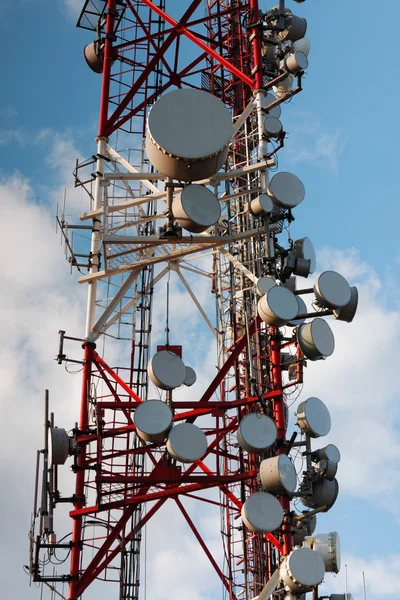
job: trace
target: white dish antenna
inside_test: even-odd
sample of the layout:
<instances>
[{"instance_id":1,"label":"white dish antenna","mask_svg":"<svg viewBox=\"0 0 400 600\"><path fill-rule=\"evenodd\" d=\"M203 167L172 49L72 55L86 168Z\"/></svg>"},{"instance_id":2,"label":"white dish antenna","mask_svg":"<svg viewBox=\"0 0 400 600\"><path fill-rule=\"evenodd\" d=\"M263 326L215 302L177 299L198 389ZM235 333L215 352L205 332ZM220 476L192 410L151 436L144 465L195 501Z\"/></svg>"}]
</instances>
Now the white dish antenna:
<instances>
[{"instance_id":1,"label":"white dish antenna","mask_svg":"<svg viewBox=\"0 0 400 600\"><path fill-rule=\"evenodd\" d=\"M324 562L322 558L319 554L308 548L297 548L290 553L283 561L280 568L280 573L282 581L289 589L296 594L309 591L314 587L320 584L324 578L325 572Z\"/></svg>"},{"instance_id":2,"label":"white dish antenna","mask_svg":"<svg viewBox=\"0 0 400 600\"><path fill-rule=\"evenodd\" d=\"M339 573L341 564L340 535L336 532L331 532L327 534L319 534L315 536L306 538L305 544L319 554L322 558L324 562L326 571L328 572Z\"/></svg>"},{"instance_id":3,"label":"white dish antenna","mask_svg":"<svg viewBox=\"0 0 400 600\"><path fill-rule=\"evenodd\" d=\"M196 383L197 377L196 373L194 369L188 366L185 366L185 378L183 382L184 386L190 387Z\"/></svg>"},{"instance_id":4,"label":"white dish antenna","mask_svg":"<svg viewBox=\"0 0 400 600\"><path fill-rule=\"evenodd\" d=\"M308 67L308 61L307 57L304 53L299 51L295 51L287 56L284 60L281 61L281 68L286 70L293 75L295 75L304 70Z\"/></svg>"},{"instance_id":5,"label":"white dish antenna","mask_svg":"<svg viewBox=\"0 0 400 600\"><path fill-rule=\"evenodd\" d=\"M278 33L278 37L281 42L288 40L292 42L295 42L301 39L305 36L307 29L307 23L306 19L297 16L293 14L289 9L285 9L286 16L285 19L285 29Z\"/></svg>"},{"instance_id":6,"label":"white dish antenna","mask_svg":"<svg viewBox=\"0 0 400 600\"><path fill-rule=\"evenodd\" d=\"M304 200L305 194L305 189L303 184L299 178L293 174L288 172L280 172L273 176L268 186L267 192L276 206L285 209L291 209L296 207Z\"/></svg>"},{"instance_id":7,"label":"white dish antenna","mask_svg":"<svg viewBox=\"0 0 400 600\"><path fill-rule=\"evenodd\" d=\"M297 480L296 471L289 457L284 454L265 459L261 462L260 469L260 477L263 488L268 492L277 495L281 494L292 493L295 491L297 484Z\"/></svg>"},{"instance_id":8,"label":"white dish antenna","mask_svg":"<svg viewBox=\"0 0 400 600\"><path fill-rule=\"evenodd\" d=\"M172 205L172 211L175 219L181 227L193 233L200 233L205 231L219 221L221 214L221 206L215 195L206 186L195 184L189 184L182 190L181 194L175 196Z\"/></svg>"},{"instance_id":9,"label":"white dish antenna","mask_svg":"<svg viewBox=\"0 0 400 600\"><path fill-rule=\"evenodd\" d=\"M230 112L223 102L213 95L204 91L192 89L178 89L164 95L157 100L150 110L148 117L148 133L146 141L146 151L151 164L160 172L171 178L189 182L203 179L214 175L223 165L227 157L229 143L233 133L233 126Z\"/></svg>"},{"instance_id":10,"label":"white dish antenna","mask_svg":"<svg viewBox=\"0 0 400 600\"><path fill-rule=\"evenodd\" d=\"M309 238L305 237L295 241L293 245L293 251L296 257L302 259L310 260L310 274L314 273L316 266L316 255L313 244Z\"/></svg>"},{"instance_id":11,"label":"white dish antenna","mask_svg":"<svg viewBox=\"0 0 400 600\"><path fill-rule=\"evenodd\" d=\"M331 427L331 419L329 411L325 404L319 399L315 397L310 397L307 400L300 402L296 413L297 419L297 424L304 433L312 438L316 438L327 435L330 431Z\"/></svg>"},{"instance_id":12,"label":"white dish antenna","mask_svg":"<svg viewBox=\"0 0 400 600\"><path fill-rule=\"evenodd\" d=\"M293 50L302 52L304 55L308 57L310 51L311 45L310 39L306 37L304 37L294 42L293 46Z\"/></svg>"},{"instance_id":13,"label":"white dish antenna","mask_svg":"<svg viewBox=\"0 0 400 600\"><path fill-rule=\"evenodd\" d=\"M142 440L149 442L161 442L165 440L172 426L173 420L173 415L169 406L164 402L160 400L147 400L138 405L134 414L134 420L137 433Z\"/></svg>"},{"instance_id":14,"label":"white dish antenna","mask_svg":"<svg viewBox=\"0 0 400 600\"><path fill-rule=\"evenodd\" d=\"M307 307L304 301L300 295L296 295L296 297L298 305L298 315L305 314L307 314ZM305 318L296 318L289 321L288 321L287 325L294 327L302 325L305 321Z\"/></svg>"},{"instance_id":15,"label":"white dish antenna","mask_svg":"<svg viewBox=\"0 0 400 600\"><path fill-rule=\"evenodd\" d=\"M267 116L263 119L263 131L265 135L268 139L272 138L275 139L279 137L283 130L282 124L280 120L274 117Z\"/></svg>"},{"instance_id":16,"label":"white dish antenna","mask_svg":"<svg viewBox=\"0 0 400 600\"><path fill-rule=\"evenodd\" d=\"M169 434L167 444L167 449L170 455L178 461L184 463L191 463L203 457L207 449L207 437L201 429L195 425L190 423L181 423L172 428Z\"/></svg>"},{"instance_id":17,"label":"white dish antenna","mask_svg":"<svg viewBox=\"0 0 400 600\"><path fill-rule=\"evenodd\" d=\"M301 497L302 503L309 508L314 509L318 509L326 506L325 512L331 508L335 502L337 498L339 490L339 485L336 479L332 481L322 478L312 483L313 489L313 495Z\"/></svg>"},{"instance_id":18,"label":"white dish antenna","mask_svg":"<svg viewBox=\"0 0 400 600\"><path fill-rule=\"evenodd\" d=\"M239 444L242 449L250 453L258 453L263 452L275 443L277 436L277 428L274 421L269 417L261 413L250 413L241 420L237 433L237 439Z\"/></svg>"},{"instance_id":19,"label":"white dish antenna","mask_svg":"<svg viewBox=\"0 0 400 600\"><path fill-rule=\"evenodd\" d=\"M282 286L274 286L268 291L266 295L261 298L258 303L258 314L263 321L269 325L277 327L284 325L289 321L294 319L297 316L299 307L296 296L288 289Z\"/></svg>"},{"instance_id":20,"label":"white dish antenna","mask_svg":"<svg viewBox=\"0 0 400 600\"><path fill-rule=\"evenodd\" d=\"M154 384L161 389L165 390L174 389L182 385L186 376L186 370L182 359L172 352L167 350L163 350L156 353L152 359L148 362L147 370L149 377Z\"/></svg>"},{"instance_id":21,"label":"white dish antenna","mask_svg":"<svg viewBox=\"0 0 400 600\"><path fill-rule=\"evenodd\" d=\"M280 98L290 92L293 84L294 76L289 74L286 78L280 81L277 85L273 86L273 90L277 97L278 98Z\"/></svg>"},{"instance_id":22,"label":"white dish antenna","mask_svg":"<svg viewBox=\"0 0 400 600\"><path fill-rule=\"evenodd\" d=\"M346 279L338 273L334 271L324 271L318 278L314 286L314 291L318 304L329 309L336 309L348 305L351 299L351 289Z\"/></svg>"},{"instance_id":23,"label":"white dish antenna","mask_svg":"<svg viewBox=\"0 0 400 600\"><path fill-rule=\"evenodd\" d=\"M315 318L309 323L304 324L299 327L297 333L297 341L305 357L313 361L324 359L333 354L335 346L334 336L328 323L323 318Z\"/></svg>"},{"instance_id":24,"label":"white dish antenna","mask_svg":"<svg viewBox=\"0 0 400 600\"><path fill-rule=\"evenodd\" d=\"M56 465L64 465L69 455L70 443L70 439L65 429L55 427L53 428L49 428L48 435L48 464L50 468Z\"/></svg>"},{"instance_id":25,"label":"white dish antenna","mask_svg":"<svg viewBox=\"0 0 400 600\"><path fill-rule=\"evenodd\" d=\"M352 322L356 313L358 305L358 289L354 285L351 289L351 298L348 304L340 308L334 310L333 315L335 319L342 321L348 322L348 323Z\"/></svg>"},{"instance_id":26,"label":"white dish antenna","mask_svg":"<svg viewBox=\"0 0 400 600\"><path fill-rule=\"evenodd\" d=\"M256 492L248 497L242 507L241 514L245 526L251 531L255 533L266 533L274 531L281 526L283 519L283 510L279 501L272 495L265 492Z\"/></svg>"},{"instance_id":27,"label":"white dish antenna","mask_svg":"<svg viewBox=\"0 0 400 600\"><path fill-rule=\"evenodd\" d=\"M258 197L252 200L249 207L251 213L255 216L263 216L272 212L274 208L274 205L271 199L267 194L261 193Z\"/></svg>"},{"instance_id":28,"label":"white dish antenna","mask_svg":"<svg viewBox=\"0 0 400 600\"><path fill-rule=\"evenodd\" d=\"M313 452L313 456L315 456L319 461L323 460L327 460L333 462L339 463L341 457L339 449L333 444L329 444L323 448L317 450Z\"/></svg>"},{"instance_id":29,"label":"white dish antenna","mask_svg":"<svg viewBox=\"0 0 400 600\"><path fill-rule=\"evenodd\" d=\"M260 277L256 285L256 289L257 293L259 296L263 296L268 293L268 292L272 287L276 286L276 281L272 277L266 276Z\"/></svg>"}]
</instances>

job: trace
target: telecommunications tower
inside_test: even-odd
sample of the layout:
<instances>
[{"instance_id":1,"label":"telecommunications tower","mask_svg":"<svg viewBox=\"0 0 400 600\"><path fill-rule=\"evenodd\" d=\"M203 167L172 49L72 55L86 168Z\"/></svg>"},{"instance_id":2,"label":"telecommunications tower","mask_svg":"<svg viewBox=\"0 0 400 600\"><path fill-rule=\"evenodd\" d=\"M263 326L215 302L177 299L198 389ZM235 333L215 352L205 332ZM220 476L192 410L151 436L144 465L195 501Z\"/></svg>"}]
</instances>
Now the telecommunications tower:
<instances>
[{"instance_id":1,"label":"telecommunications tower","mask_svg":"<svg viewBox=\"0 0 400 600\"><path fill-rule=\"evenodd\" d=\"M77 26L91 32L83 54L88 65L101 79L99 129L93 156L75 166L75 184L87 192L88 208L75 224L58 217L71 266L80 270L79 283L87 287L86 332L60 332L58 363L75 362L82 371L82 391L76 425L56 422L46 393L45 448L38 452L35 501L30 536L30 579L51 589L53 596L79 600L97 580L114 600L143 599L141 576L146 559L141 548L144 528L151 527L152 517L174 503L222 583L212 596L233 600L322 598L317 586L340 568L339 534L316 532L317 513L329 511L338 496L337 471L341 453L334 445L317 442L330 431L330 412L318 397L301 397L304 365L327 358L334 352L334 338L326 317L351 322L357 309L358 292L337 272L325 271L308 283L316 268L315 252L309 238L290 239L290 226L305 196L304 183L294 174L278 170L277 155L287 139L280 109L289 110L288 101L301 91L310 48L306 20L291 11L301 7L283 0L268 9L256 0L85 0ZM188 508L192 503L220 512L221 562L214 556ZM174 282L203 319L195 334L179 326L170 287ZM202 338L214 340L217 369L208 381L189 365L204 363ZM60 489L60 471L73 468L75 489ZM87 229L91 237L90 247L71 238L75 228ZM59 503L69 504L68 526L56 524ZM161 313L166 319L164 339L153 335ZM295 424L289 422L289 408L298 396ZM352 600L348 593L322 596L331 600ZM53 561L64 552L66 559Z\"/></svg>"}]
</instances>

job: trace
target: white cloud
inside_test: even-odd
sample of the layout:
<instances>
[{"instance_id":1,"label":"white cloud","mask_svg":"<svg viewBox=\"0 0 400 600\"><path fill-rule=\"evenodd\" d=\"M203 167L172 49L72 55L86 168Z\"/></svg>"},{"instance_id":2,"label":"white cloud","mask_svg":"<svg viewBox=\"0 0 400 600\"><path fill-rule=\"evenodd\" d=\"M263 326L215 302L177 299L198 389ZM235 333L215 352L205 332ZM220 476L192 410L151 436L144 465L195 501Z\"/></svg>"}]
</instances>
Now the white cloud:
<instances>
[{"instance_id":1,"label":"white cloud","mask_svg":"<svg viewBox=\"0 0 400 600\"><path fill-rule=\"evenodd\" d=\"M322 169L329 170L337 174L339 169L340 157L346 145L346 141L342 131L336 129L330 131L311 114L306 112L297 113L297 120L289 124L285 124L285 128L290 130L290 147L286 151L290 161L296 164L302 162L308 162Z\"/></svg>"}]
</instances>

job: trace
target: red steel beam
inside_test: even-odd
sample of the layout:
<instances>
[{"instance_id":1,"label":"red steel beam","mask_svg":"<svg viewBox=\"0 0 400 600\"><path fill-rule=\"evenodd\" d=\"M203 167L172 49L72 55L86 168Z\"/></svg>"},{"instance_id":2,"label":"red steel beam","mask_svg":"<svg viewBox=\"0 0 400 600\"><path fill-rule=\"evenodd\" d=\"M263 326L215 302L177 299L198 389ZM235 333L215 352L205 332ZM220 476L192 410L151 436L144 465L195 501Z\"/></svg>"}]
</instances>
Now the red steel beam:
<instances>
[{"instance_id":1,"label":"red steel beam","mask_svg":"<svg viewBox=\"0 0 400 600\"><path fill-rule=\"evenodd\" d=\"M178 34L182 34L193 42L214 59L226 69L252 88L254 87L254 81L237 68L229 61L213 49L187 28L183 22L178 22L149 0L141 0L145 4L160 16L167 22L174 27Z\"/></svg>"},{"instance_id":2,"label":"red steel beam","mask_svg":"<svg viewBox=\"0 0 400 600\"><path fill-rule=\"evenodd\" d=\"M204 551L214 568L228 592L232 591L231 590L231 583L227 579L227 578L222 572L196 527L193 522L183 505L179 498L175 498L175 502L176 502L188 524L195 536L198 542ZM232 596L233 600L237 600L236 596L232 592Z\"/></svg>"}]
</instances>

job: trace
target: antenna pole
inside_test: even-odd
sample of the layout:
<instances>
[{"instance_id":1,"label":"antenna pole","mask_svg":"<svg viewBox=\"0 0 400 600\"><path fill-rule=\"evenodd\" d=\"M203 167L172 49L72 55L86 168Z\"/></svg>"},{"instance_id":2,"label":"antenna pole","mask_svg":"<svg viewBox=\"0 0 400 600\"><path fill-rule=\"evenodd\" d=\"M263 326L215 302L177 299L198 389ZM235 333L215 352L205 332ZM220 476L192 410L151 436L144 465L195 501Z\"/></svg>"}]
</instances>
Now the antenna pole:
<instances>
[{"instance_id":1,"label":"antenna pole","mask_svg":"<svg viewBox=\"0 0 400 600\"><path fill-rule=\"evenodd\" d=\"M366 592L366 588L365 575L364 571L362 571L363 587L363 594L364 600L367 600Z\"/></svg>"},{"instance_id":2,"label":"antenna pole","mask_svg":"<svg viewBox=\"0 0 400 600\"><path fill-rule=\"evenodd\" d=\"M345 600L348 600L348 576L347 563L345 566Z\"/></svg>"},{"instance_id":3,"label":"antenna pole","mask_svg":"<svg viewBox=\"0 0 400 600\"><path fill-rule=\"evenodd\" d=\"M49 411L49 391L45 389L45 399L44 422L44 439L43 462L42 490L41 499L41 534L48 532L48 459L48 433Z\"/></svg>"}]
</instances>

